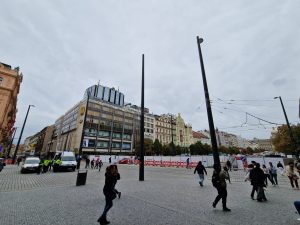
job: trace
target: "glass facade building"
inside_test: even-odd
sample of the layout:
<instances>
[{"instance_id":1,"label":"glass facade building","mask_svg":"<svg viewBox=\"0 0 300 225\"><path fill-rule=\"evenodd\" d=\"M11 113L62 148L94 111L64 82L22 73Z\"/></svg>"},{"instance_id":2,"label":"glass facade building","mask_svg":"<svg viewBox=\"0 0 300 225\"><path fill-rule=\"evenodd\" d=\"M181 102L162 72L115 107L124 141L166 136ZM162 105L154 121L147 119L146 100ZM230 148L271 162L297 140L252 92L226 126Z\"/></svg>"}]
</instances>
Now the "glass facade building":
<instances>
[{"instance_id":1,"label":"glass facade building","mask_svg":"<svg viewBox=\"0 0 300 225\"><path fill-rule=\"evenodd\" d=\"M87 97L87 93L89 93L90 97L92 97L96 98L105 102L108 102L115 105L122 106L123 108L124 104L124 98L125 98L124 94L120 92L114 88L111 88L100 85L94 85L88 88L87 89L85 93L85 98Z\"/></svg>"}]
</instances>

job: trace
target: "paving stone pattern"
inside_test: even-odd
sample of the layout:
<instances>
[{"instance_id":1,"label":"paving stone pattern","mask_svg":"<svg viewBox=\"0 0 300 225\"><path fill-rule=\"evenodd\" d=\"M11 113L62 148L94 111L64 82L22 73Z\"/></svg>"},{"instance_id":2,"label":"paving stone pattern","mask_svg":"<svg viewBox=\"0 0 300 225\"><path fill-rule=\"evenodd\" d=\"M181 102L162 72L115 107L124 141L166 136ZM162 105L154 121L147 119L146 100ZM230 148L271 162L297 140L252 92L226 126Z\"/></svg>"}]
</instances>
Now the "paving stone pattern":
<instances>
[{"instance_id":1,"label":"paving stone pattern","mask_svg":"<svg viewBox=\"0 0 300 225\"><path fill-rule=\"evenodd\" d=\"M300 191L291 189L287 178L279 175L279 187L268 187L266 194L269 201L265 203L259 203L250 199L251 185L244 181L245 172L241 171L231 172L232 184L228 184L228 205L233 211L225 214L221 209L221 204L217 205L217 209L213 209L211 205L216 195L216 190L212 187L210 179L206 179L202 189L198 183L198 176L193 174L193 170L189 170L182 168L172 168L146 167L145 182L138 182L138 166L120 165L121 180L117 183L117 189L123 193L121 199L114 200L114 205L108 215L111 224L138 225L148 224L159 225L219 224L255 224L259 225L278 224L300 224L297 220L299 216L295 214L295 210L292 204L294 200L300 199ZM1 214L0 225L53 225L57 224L68 225L84 225L97 224L97 220L104 207L104 197L102 193L104 182L104 166L101 172L94 170L88 170L87 185L75 187L77 172L50 173L38 175L34 174L20 174L17 166L7 166L0 174L0 202ZM208 169L209 174L207 178L211 177L212 170Z\"/></svg>"}]
</instances>

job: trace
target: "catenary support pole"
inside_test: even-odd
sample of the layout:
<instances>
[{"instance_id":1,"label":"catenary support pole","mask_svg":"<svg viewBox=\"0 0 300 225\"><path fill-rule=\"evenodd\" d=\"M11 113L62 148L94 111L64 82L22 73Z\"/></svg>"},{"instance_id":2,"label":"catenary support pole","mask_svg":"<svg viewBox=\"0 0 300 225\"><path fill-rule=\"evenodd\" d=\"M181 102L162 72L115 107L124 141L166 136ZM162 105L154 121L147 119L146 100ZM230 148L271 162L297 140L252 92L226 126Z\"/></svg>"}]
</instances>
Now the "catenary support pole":
<instances>
[{"instance_id":1,"label":"catenary support pole","mask_svg":"<svg viewBox=\"0 0 300 225\"><path fill-rule=\"evenodd\" d=\"M139 176L139 181L144 181L144 144L144 53L142 56L142 79L141 96L141 109L140 126L140 159Z\"/></svg>"},{"instance_id":2,"label":"catenary support pole","mask_svg":"<svg viewBox=\"0 0 300 225\"><path fill-rule=\"evenodd\" d=\"M197 40L199 56L203 82L205 98L207 111L208 120L210 132L212 146L214 162L215 165L218 166L220 165L220 161L217 143L215 130L214 125L213 118L210 101L207 83L204 65L201 48L201 45L200 45L203 41L203 39L197 36Z\"/></svg>"}]
</instances>

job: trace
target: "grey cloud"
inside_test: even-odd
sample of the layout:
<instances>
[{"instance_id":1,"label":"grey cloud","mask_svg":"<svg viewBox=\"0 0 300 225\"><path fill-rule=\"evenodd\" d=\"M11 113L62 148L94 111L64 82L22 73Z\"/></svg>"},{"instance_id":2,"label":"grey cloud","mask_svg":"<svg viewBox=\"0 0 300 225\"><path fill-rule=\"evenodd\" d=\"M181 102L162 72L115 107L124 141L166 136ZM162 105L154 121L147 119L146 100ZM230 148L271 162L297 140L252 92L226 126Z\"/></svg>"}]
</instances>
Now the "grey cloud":
<instances>
[{"instance_id":1,"label":"grey cloud","mask_svg":"<svg viewBox=\"0 0 300 225\"><path fill-rule=\"evenodd\" d=\"M2 44L0 60L21 68L24 78L18 104L17 125L22 124L28 104L38 105L30 115L24 136L29 135L52 123L69 108L80 100L86 87L99 81L105 85L117 87L125 94L126 101L136 104L140 104L141 53L146 53L146 104L153 113L180 112L186 121L192 123L195 130L208 128L202 81L195 36L200 35L205 39L202 47L211 99L270 99L281 94L285 100L298 100L299 68L298 59L300 55L299 32L300 19L298 13L300 5L297 1L287 1L274 4L272 0L265 0L248 3L236 0L225 1L158 1L101 1L91 0L83 2L78 0L64 0L42 1L34 0L14 1L4 0L1 4L3 11L0 16L1 35L0 40ZM259 102L240 105L227 105L227 107L248 111L263 118L269 118L280 122L284 121L279 103L275 101L271 103ZM215 125L219 127L228 127L243 123L246 114L223 109L217 102L214 110ZM248 137L268 137L270 129L258 128L253 131L243 128L225 130ZM297 121L296 101L287 101L286 105L291 121ZM284 85L276 85L279 78L287 80Z\"/></svg>"}]
</instances>

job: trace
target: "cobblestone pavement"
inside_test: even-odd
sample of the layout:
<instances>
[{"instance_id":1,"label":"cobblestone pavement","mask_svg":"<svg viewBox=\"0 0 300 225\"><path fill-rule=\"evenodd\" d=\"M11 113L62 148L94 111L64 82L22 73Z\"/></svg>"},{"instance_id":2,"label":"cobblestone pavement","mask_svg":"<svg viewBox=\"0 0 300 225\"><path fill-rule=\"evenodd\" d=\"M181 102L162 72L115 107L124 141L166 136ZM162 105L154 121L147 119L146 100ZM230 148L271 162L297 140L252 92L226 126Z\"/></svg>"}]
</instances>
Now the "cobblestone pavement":
<instances>
[{"instance_id":1,"label":"cobblestone pavement","mask_svg":"<svg viewBox=\"0 0 300 225\"><path fill-rule=\"evenodd\" d=\"M208 179L205 180L205 185L202 189L198 183L198 177L190 170L178 168L145 167L145 182L138 182L138 166L119 165L122 180L117 183L117 189L123 193L121 199L114 200L114 206L109 213L108 217L112 224L136 225L149 224L159 225L168 224L172 225L179 224L255 224L259 225L278 224L300 224L296 219L300 217L294 213L293 201L300 198L300 191L291 189L287 178L279 175L279 187L268 187L266 194L269 201L265 203L259 203L250 199L249 194L251 190L250 184L244 181L244 171L236 171L231 173L232 184L228 184L228 205L233 211L229 213L224 213L219 204L215 210L210 206L217 193ZM0 174L0 202L1 214L0 225L37 225L41 224L46 225L62 224L66 225L97 224L96 220L104 207L104 197L102 193L102 188L104 184L104 166L101 172L89 169L87 182L85 186L75 187L77 172L50 173L38 175L34 174L19 174L19 168L12 166L7 166ZM207 178L210 178L211 169Z\"/></svg>"}]
</instances>

